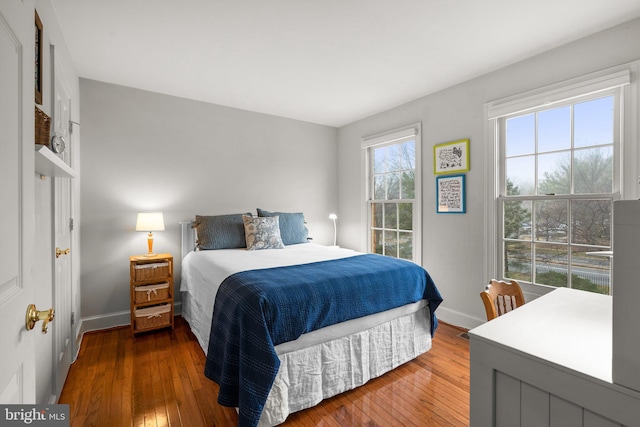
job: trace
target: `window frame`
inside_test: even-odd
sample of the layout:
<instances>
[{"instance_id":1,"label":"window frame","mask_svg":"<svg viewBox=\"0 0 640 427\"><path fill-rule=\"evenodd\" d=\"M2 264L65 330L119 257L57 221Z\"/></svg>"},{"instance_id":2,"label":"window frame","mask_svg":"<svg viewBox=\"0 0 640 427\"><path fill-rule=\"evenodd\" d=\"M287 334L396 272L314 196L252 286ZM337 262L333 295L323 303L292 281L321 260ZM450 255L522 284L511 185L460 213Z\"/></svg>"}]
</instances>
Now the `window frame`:
<instances>
[{"instance_id":1,"label":"window frame","mask_svg":"<svg viewBox=\"0 0 640 427\"><path fill-rule=\"evenodd\" d=\"M637 164L638 150L634 143L626 143L637 139L639 87L631 75L636 76L640 67L640 60L635 62L612 68L485 104L485 137L487 142L485 153L485 191L487 198L485 205L485 282L502 274L503 239L502 232L503 213L502 208L504 200L500 198L505 185L504 166L505 156L501 145L504 138L502 122L508 118L541 109L550 109L561 105L604 96L609 92L617 92L620 129L615 129L620 138L614 144L614 181L613 200L637 198L637 187L634 185L637 179L638 168ZM534 296L543 295L556 287L531 283L523 283L524 291ZM570 195L576 199L582 198L597 199L599 195ZM528 196L528 200L541 196Z\"/></svg>"},{"instance_id":2,"label":"window frame","mask_svg":"<svg viewBox=\"0 0 640 427\"><path fill-rule=\"evenodd\" d=\"M401 199L383 200L387 202L396 204L403 203L409 203L413 204L412 211L413 255L411 261L421 265L422 255L422 184L421 123L420 122L362 138L361 147L365 163L365 187L364 191L365 197L366 223L366 238L367 252L372 253L372 230L377 227L372 226L372 204L383 199L374 199L373 190L373 158L372 153L373 149L402 143L411 140L415 140L414 199Z\"/></svg>"}]
</instances>

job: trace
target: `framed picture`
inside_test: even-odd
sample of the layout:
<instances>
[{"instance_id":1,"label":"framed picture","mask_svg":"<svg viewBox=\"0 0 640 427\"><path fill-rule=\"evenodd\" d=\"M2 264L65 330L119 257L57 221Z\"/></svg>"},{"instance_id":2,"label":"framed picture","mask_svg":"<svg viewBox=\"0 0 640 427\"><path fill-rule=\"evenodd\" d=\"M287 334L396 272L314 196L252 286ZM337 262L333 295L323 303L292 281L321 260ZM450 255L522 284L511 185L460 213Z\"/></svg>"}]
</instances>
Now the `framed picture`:
<instances>
[{"instance_id":1,"label":"framed picture","mask_svg":"<svg viewBox=\"0 0 640 427\"><path fill-rule=\"evenodd\" d=\"M442 176L436 178L436 199L437 213L466 213L465 188L465 175L461 174L460 175Z\"/></svg>"},{"instance_id":2,"label":"framed picture","mask_svg":"<svg viewBox=\"0 0 640 427\"><path fill-rule=\"evenodd\" d=\"M35 17L35 56L34 60L35 70L35 103L42 105L42 82L43 78L42 73L42 62L43 26L37 12L34 9Z\"/></svg>"},{"instance_id":3,"label":"framed picture","mask_svg":"<svg viewBox=\"0 0 640 427\"><path fill-rule=\"evenodd\" d=\"M470 170L469 149L469 139L463 139L461 140L434 145L434 174L446 174L466 172Z\"/></svg>"}]
</instances>

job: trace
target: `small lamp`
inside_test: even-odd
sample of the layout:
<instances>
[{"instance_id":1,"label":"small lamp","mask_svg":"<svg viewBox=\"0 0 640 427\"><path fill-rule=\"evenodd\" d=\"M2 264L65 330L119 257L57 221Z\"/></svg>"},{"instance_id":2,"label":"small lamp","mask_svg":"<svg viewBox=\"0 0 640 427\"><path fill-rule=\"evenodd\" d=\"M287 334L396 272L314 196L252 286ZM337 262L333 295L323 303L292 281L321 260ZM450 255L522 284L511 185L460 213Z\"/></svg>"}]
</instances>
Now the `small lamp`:
<instances>
[{"instance_id":1,"label":"small lamp","mask_svg":"<svg viewBox=\"0 0 640 427\"><path fill-rule=\"evenodd\" d=\"M148 252L144 255L149 257L156 255L153 252L153 231L165 231L163 215L160 211L155 213L138 213L136 227L136 231L144 231L148 232Z\"/></svg>"},{"instance_id":2,"label":"small lamp","mask_svg":"<svg viewBox=\"0 0 640 427\"><path fill-rule=\"evenodd\" d=\"M333 222L334 228L334 233L333 246L336 246L336 240L337 234L336 221L337 217L335 213L334 215L333 213L329 215L329 220L330 218Z\"/></svg>"}]
</instances>

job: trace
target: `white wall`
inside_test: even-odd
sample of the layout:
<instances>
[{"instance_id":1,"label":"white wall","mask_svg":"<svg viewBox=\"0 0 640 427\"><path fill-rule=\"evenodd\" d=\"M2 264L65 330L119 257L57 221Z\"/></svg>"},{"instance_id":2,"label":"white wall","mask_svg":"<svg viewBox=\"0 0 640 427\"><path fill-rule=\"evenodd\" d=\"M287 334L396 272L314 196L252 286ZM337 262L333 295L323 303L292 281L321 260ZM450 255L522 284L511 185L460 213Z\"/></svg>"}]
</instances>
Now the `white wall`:
<instances>
[{"instance_id":1,"label":"white wall","mask_svg":"<svg viewBox=\"0 0 640 427\"><path fill-rule=\"evenodd\" d=\"M279 211L304 212L310 233L316 243L331 244L334 226L327 216L337 210L337 129L333 128L215 105L89 80L81 79L82 137L82 155L81 207L83 218L81 231L82 261L82 307L83 329L129 323L129 256L146 252L146 234L134 231L137 211L160 211L164 213L166 231L155 233L154 253L169 252L175 256L176 288L180 285L180 221L193 218L196 214L205 215L252 212L257 208Z\"/></svg>"},{"instance_id":2,"label":"white wall","mask_svg":"<svg viewBox=\"0 0 640 427\"><path fill-rule=\"evenodd\" d=\"M305 211L312 235L320 243L331 243L332 224L326 219L330 212L338 211L338 245L366 250L366 213L364 207L364 165L360 147L361 137L421 121L423 141L423 265L429 270L445 298L438 315L445 321L470 328L484 322L484 312L478 295L488 281L485 257L485 122L483 112L485 103L624 63L640 59L640 20L635 20L379 114L337 129L81 79L82 140L82 316L86 323L97 327L128 323L128 255L145 252L145 236L133 231L137 211L163 210L168 230L156 234L155 252L168 251L179 257L179 222L196 214L216 214L251 211L258 207L270 210ZM467 213L463 215L436 214L432 151L433 145L462 138L471 139L471 169L467 174Z\"/></svg>"},{"instance_id":3,"label":"white wall","mask_svg":"<svg viewBox=\"0 0 640 427\"><path fill-rule=\"evenodd\" d=\"M339 129L339 245L366 250L366 219L364 185L364 165L360 145L360 138L420 121L422 126L423 204L423 255L422 264L431 274L445 300L439 309L439 317L444 321L471 328L485 321L485 316L479 295L487 283L484 253L486 245L484 209L486 204L484 174L485 138L484 104L499 99L617 65L640 59L640 20L636 20L602 32L472 80L343 127ZM435 177L433 173L433 145L463 138L470 138L471 169L467 174L467 213L463 215L435 214Z\"/></svg>"}]
</instances>

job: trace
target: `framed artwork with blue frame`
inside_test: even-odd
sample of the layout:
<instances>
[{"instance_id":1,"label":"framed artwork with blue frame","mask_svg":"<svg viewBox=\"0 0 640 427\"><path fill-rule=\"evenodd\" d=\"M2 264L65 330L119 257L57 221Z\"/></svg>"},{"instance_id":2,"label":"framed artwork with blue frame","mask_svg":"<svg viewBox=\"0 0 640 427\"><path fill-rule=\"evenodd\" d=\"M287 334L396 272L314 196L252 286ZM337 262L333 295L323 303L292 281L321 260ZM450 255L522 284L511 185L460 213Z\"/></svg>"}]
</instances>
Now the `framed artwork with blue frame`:
<instances>
[{"instance_id":1,"label":"framed artwork with blue frame","mask_svg":"<svg viewBox=\"0 0 640 427\"><path fill-rule=\"evenodd\" d=\"M436 205L437 213L453 213L462 214L466 213L465 186L465 177L464 173L459 175L440 176L436 177Z\"/></svg>"}]
</instances>

